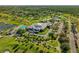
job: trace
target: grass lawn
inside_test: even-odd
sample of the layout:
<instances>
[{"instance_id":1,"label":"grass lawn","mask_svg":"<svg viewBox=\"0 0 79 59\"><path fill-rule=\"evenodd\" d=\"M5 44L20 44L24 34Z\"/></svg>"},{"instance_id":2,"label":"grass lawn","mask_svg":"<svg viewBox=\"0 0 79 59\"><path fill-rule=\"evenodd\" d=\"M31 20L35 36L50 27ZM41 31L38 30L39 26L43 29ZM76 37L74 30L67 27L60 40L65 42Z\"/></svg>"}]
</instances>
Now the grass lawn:
<instances>
[{"instance_id":1,"label":"grass lawn","mask_svg":"<svg viewBox=\"0 0 79 59\"><path fill-rule=\"evenodd\" d=\"M18 53L23 53L24 49L26 53L27 52L32 53L39 52L41 50L45 51L43 52L48 52L48 51L52 53L53 52L58 52L56 49L52 48L48 49L42 45L36 45L36 44L31 42L25 43L23 44L25 45L19 44L19 46L14 49L13 50L13 46L16 44L18 44L18 43L15 39L14 37L2 37L4 38L0 38L0 52L4 52L8 50L8 51L13 52L18 48L20 48L15 52ZM56 40L47 42L47 45L54 46L54 47L58 47L58 41L54 41ZM39 47L39 49L37 51L36 48ZM33 45L33 47L31 49L30 47ZM25 46L26 45L28 46Z\"/></svg>"},{"instance_id":2,"label":"grass lawn","mask_svg":"<svg viewBox=\"0 0 79 59\"><path fill-rule=\"evenodd\" d=\"M59 46L59 42L55 40L51 41L49 41L48 40L47 45L50 45L55 47Z\"/></svg>"},{"instance_id":3,"label":"grass lawn","mask_svg":"<svg viewBox=\"0 0 79 59\"><path fill-rule=\"evenodd\" d=\"M2 37L4 38L0 38L0 52L3 52L7 50L12 51L12 49L10 48L12 48L14 44L19 43L15 40L16 39L12 37L8 38L10 37Z\"/></svg>"},{"instance_id":4,"label":"grass lawn","mask_svg":"<svg viewBox=\"0 0 79 59\"><path fill-rule=\"evenodd\" d=\"M44 34L48 33L49 29L47 28L42 31L37 34L46 35Z\"/></svg>"}]
</instances>

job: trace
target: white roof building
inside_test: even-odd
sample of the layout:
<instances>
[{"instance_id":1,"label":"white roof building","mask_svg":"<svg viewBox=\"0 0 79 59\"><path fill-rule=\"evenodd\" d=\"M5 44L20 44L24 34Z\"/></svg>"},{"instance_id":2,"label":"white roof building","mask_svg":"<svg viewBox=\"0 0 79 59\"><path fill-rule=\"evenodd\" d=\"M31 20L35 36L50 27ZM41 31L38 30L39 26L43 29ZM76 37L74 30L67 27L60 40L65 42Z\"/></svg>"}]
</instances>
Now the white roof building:
<instances>
[{"instance_id":1,"label":"white roof building","mask_svg":"<svg viewBox=\"0 0 79 59\"><path fill-rule=\"evenodd\" d=\"M35 29L44 30L48 25L48 23L36 23L38 24L34 24L33 28Z\"/></svg>"}]
</instances>

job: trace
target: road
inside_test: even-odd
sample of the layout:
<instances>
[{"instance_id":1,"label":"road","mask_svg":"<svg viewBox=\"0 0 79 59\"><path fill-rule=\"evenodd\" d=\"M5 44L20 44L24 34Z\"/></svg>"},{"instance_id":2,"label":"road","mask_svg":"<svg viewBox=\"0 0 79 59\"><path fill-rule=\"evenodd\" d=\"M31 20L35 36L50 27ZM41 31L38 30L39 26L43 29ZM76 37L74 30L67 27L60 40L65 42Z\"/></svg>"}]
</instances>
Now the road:
<instances>
[{"instance_id":1,"label":"road","mask_svg":"<svg viewBox=\"0 0 79 59\"><path fill-rule=\"evenodd\" d=\"M68 35L69 39L70 49L71 47L71 53L76 53L77 51L76 50L75 39L74 35L71 31Z\"/></svg>"},{"instance_id":2,"label":"road","mask_svg":"<svg viewBox=\"0 0 79 59\"><path fill-rule=\"evenodd\" d=\"M44 35L40 34L36 34L34 33L33 35L39 36L47 38L49 33L53 30L52 29L48 29L50 30ZM32 33L31 32L31 34L32 34Z\"/></svg>"},{"instance_id":3,"label":"road","mask_svg":"<svg viewBox=\"0 0 79 59\"><path fill-rule=\"evenodd\" d=\"M59 28L57 32L55 33L59 35L58 36L56 40L58 40L60 36L61 32L63 32L63 29L64 25L62 21L59 26Z\"/></svg>"},{"instance_id":4,"label":"road","mask_svg":"<svg viewBox=\"0 0 79 59\"><path fill-rule=\"evenodd\" d=\"M75 35L76 39L77 48L79 48L79 35L78 31Z\"/></svg>"},{"instance_id":5,"label":"road","mask_svg":"<svg viewBox=\"0 0 79 59\"><path fill-rule=\"evenodd\" d=\"M60 35L63 31L64 24L63 23L63 22L60 22L60 24L58 28L58 31L55 33L58 34L58 37L56 38L57 42L60 37ZM61 53L60 43L58 48L57 46L57 48Z\"/></svg>"},{"instance_id":6,"label":"road","mask_svg":"<svg viewBox=\"0 0 79 59\"><path fill-rule=\"evenodd\" d=\"M76 53L78 51L76 51L75 38L73 32L71 32L71 22L69 17L68 24L68 30L69 34L67 35L69 38L69 43L71 51L71 53Z\"/></svg>"}]
</instances>

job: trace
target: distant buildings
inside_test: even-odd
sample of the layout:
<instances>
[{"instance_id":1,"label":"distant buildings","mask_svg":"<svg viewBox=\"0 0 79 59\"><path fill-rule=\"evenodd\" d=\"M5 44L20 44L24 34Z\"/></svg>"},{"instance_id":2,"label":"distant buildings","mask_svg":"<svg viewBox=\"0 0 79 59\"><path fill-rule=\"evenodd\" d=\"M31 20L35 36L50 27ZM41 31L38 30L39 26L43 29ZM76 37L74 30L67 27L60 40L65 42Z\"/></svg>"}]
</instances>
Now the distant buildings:
<instances>
[{"instance_id":1,"label":"distant buildings","mask_svg":"<svg viewBox=\"0 0 79 59\"><path fill-rule=\"evenodd\" d=\"M47 29L45 28L53 24L50 23L52 22L45 22L43 23L37 23L30 26L23 25L17 26L12 30L8 32L10 33L8 34L16 34L19 29L25 30L32 33L37 33L44 30L45 29Z\"/></svg>"},{"instance_id":2,"label":"distant buildings","mask_svg":"<svg viewBox=\"0 0 79 59\"><path fill-rule=\"evenodd\" d=\"M60 17L56 16L52 19L55 21L60 21Z\"/></svg>"}]
</instances>

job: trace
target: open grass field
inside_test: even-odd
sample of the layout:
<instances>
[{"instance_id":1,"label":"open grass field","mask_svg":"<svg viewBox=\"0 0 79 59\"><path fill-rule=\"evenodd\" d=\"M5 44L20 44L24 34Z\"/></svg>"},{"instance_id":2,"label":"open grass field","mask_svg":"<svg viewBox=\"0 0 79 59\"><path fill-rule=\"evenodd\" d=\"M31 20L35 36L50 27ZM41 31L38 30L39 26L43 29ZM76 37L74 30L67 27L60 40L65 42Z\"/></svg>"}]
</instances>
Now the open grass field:
<instances>
[{"instance_id":1,"label":"open grass field","mask_svg":"<svg viewBox=\"0 0 79 59\"><path fill-rule=\"evenodd\" d=\"M11 51L12 51L12 49L13 45L19 43L14 39L16 38L10 37L5 37L5 36L2 38L0 38L0 52Z\"/></svg>"}]
</instances>

